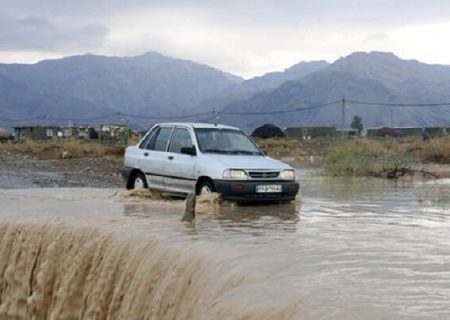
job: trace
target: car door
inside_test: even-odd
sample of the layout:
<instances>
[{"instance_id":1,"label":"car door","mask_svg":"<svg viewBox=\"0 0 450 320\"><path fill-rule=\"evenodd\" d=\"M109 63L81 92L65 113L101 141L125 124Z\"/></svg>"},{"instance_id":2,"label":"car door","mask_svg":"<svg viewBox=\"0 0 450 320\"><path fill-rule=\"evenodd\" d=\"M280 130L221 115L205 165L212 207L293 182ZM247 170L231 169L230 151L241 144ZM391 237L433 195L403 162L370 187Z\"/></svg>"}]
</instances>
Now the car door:
<instances>
[{"instance_id":1,"label":"car door","mask_svg":"<svg viewBox=\"0 0 450 320\"><path fill-rule=\"evenodd\" d=\"M164 188L163 178L164 168L164 164L167 159L167 147L174 128L170 126L161 126L150 139L144 150L144 156L141 161L140 166L146 177L147 183L149 187L163 190Z\"/></svg>"},{"instance_id":2,"label":"car door","mask_svg":"<svg viewBox=\"0 0 450 320\"><path fill-rule=\"evenodd\" d=\"M196 178L195 174L195 170L197 157L194 155L185 154L181 153L181 148L186 147L193 147L191 131L185 127L176 127L172 136L167 155L168 161L165 162L164 169L164 183L166 190L174 191L175 192L190 193L195 191Z\"/></svg>"}]
</instances>

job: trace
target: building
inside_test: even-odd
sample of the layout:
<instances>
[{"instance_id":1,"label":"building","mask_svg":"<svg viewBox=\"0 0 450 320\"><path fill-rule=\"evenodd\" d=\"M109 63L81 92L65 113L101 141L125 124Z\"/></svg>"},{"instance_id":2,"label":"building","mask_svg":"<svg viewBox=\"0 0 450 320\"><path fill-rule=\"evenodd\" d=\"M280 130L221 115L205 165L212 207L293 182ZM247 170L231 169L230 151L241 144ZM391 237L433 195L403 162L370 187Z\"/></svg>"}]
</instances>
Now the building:
<instances>
[{"instance_id":1,"label":"building","mask_svg":"<svg viewBox=\"0 0 450 320\"><path fill-rule=\"evenodd\" d=\"M22 126L14 127L14 134L15 140L23 140L27 139L32 140L65 139L93 139L98 138L98 134L93 127L85 125L79 126L34 126L28 125L30 126Z\"/></svg>"},{"instance_id":2,"label":"building","mask_svg":"<svg viewBox=\"0 0 450 320\"><path fill-rule=\"evenodd\" d=\"M14 134L15 140L23 140L27 139L34 140L43 140L56 138L58 136L58 132L60 128L57 126L19 126L14 128Z\"/></svg>"},{"instance_id":3,"label":"building","mask_svg":"<svg viewBox=\"0 0 450 320\"><path fill-rule=\"evenodd\" d=\"M85 139L98 139L98 134L96 130L92 127L87 125L74 125L72 126L64 126L60 127L60 132L62 133L62 137L64 138ZM60 136L60 134L57 135Z\"/></svg>"},{"instance_id":4,"label":"building","mask_svg":"<svg viewBox=\"0 0 450 320\"><path fill-rule=\"evenodd\" d=\"M425 127L425 132L428 137L432 138L436 137L440 137L445 136L450 134L450 128L440 127L427 127L426 129Z\"/></svg>"},{"instance_id":5,"label":"building","mask_svg":"<svg viewBox=\"0 0 450 320\"><path fill-rule=\"evenodd\" d=\"M8 142L6 141L12 140L13 136L12 134L5 129L1 128L0 129L0 142Z\"/></svg>"},{"instance_id":6,"label":"building","mask_svg":"<svg viewBox=\"0 0 450 320\"><path fill-rule=\"evenodd\" d=\"M428 138L435 137L439 137L447 135L450 133L450 129L443 127L429 127L425 128L417 127L384 127L380 128L368 128L366 136L371 137L384 137L388 136L395 137L430 137Z\"/></svg>"},{"instance_id":7,"label":"building","mask_svg":"<svg viewBox=\"0 0 450 320\"><path fill-rule=\"evenodd\" d=\"M290 138L294 138L300 140L306 140L318 138L332 137L337 135L338 133L335 127L318 126L316 127L289 127L284 130L286 137Z\"/></svg>"}]
</instances>

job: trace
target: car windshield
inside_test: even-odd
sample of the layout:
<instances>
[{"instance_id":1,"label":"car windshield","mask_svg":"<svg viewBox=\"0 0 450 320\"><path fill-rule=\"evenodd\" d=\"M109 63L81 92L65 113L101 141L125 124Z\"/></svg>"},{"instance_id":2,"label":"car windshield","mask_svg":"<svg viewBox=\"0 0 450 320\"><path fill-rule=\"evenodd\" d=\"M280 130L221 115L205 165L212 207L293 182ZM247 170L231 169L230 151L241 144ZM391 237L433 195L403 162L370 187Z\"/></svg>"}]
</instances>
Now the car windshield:
<instances>
[{"instance_id":1,"label":"car windshield","mask_svg":"<svg viewBox=\"0 0 450 320\"><path fill-rule=\"evenodd\" d=\"M210 128L197 128L195 130L200 150L205 153L239 154L246 155L262 155L261 151L256 146L249 137L242 132L242 131L230 129Z\"/></svg>"}]
</instances>

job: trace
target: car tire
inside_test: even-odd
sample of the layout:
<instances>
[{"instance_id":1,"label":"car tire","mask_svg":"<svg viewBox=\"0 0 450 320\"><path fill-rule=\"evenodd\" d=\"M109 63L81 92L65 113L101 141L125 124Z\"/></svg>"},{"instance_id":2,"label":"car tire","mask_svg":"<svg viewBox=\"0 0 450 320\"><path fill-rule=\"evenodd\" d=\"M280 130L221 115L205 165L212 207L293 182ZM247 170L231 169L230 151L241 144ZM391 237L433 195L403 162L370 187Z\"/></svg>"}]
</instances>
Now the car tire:
<instances>
[{"instance_id":1,"label":"car tire","mask_svg":"<svg viewBox=\"0 0 450 320\"><path fill-rule=\"evenodd\" d=\"M130 185L130 189L139 189L148 188L147 182L145 176L142 172L137 172L137 173L133 175Z\"/></svg>"},{"instance_id":2,"label":"car tire","mask_svg":"<svg viewBox=\"0 0 450 320\"><path fill-rule=\"evenodd\" d=\"M203 180L199 182L197 186L197 195L206 195L211 194L215 192L215 190L214 186L212 182L208 180Z\"/></svg>"}]
</instances>

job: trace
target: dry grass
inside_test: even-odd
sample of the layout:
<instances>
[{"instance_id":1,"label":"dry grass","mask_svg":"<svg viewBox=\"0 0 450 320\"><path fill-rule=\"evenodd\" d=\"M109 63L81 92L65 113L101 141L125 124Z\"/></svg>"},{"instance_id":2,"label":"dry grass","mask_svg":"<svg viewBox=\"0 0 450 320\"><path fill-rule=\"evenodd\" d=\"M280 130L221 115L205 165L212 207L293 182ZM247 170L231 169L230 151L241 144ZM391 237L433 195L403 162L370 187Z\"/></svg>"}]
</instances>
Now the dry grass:
<instances>
[{"instance_id":1,"label":"dry grass","mask_svg":"<svg viewBox=\"0 0 450 320\"><path fill-rule=\"evenodd\" d=\"M424 161L438 163L443 163L447 164L450 163L450 136L446 136L448 137L436 138L432 139L419 143L414 146L415 151Z\"/></svg>"}]
</instances>

